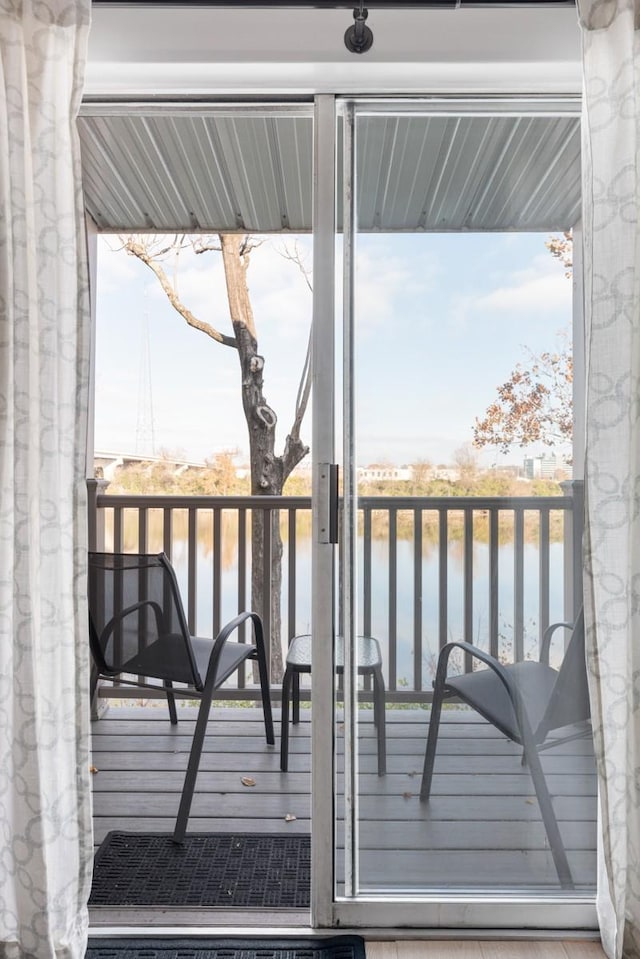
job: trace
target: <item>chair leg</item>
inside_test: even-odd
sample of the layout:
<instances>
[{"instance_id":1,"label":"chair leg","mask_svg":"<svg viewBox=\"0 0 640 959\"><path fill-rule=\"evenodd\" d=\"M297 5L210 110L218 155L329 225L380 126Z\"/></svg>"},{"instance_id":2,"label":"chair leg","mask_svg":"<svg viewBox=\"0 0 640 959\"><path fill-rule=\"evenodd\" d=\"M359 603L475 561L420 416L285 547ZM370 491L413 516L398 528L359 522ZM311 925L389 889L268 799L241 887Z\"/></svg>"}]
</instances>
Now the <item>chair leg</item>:
<instances>
[{"instance_id":1,"label":"chair leg","mask_svg":"<svg viewBox=\"0 0 640 959\"><path fill-rule=\"evenodd\" d=\"M292 677L292 722L294 725L298 725L300 720L300 670L294 670Z\"/></svg>"},{"instance_id":2,"label":"chair leg","mask_svg":"<svg viewBox=\"0 0 640 959\"><path fill-rule=\"evenodd\" d=\"M561 835L537 749L534 743L524 743L524 757L530 772L543 821L549 842L552 855L560 883L563 888L574 889L574 883Z\"/></svg>"},{"instance_id":3,"label":"chair leg","mask_svg":"<svg viewBox=\"0 0 640 959\"><path fill-rule=\"evenodd\" d=\"M385 717L385 687L381 667L379 666L374 669L373 674L374 714L374 722L377 734L378 775L382 776L386 774L386 740Z\"/></svg>"},{"instance_id":4,"label":"chair leg","mask_svg":"<svg viewBox=\"0 0 640 959\"><path fill-rule=\"evenodd\" d=\"M268 745L275 745L275 739L270 692L268 667L262 628L262 624L258 617L252 617L254 624L255 645L256 657L258 662L261 693L266 739Z\"/></svg>"},{"instance_id":5,"label":"chair leg","mask_svg":"<svg viewBox=\"0 0 640 959\"><path fill-rule=\"evenodd\" d=\"M281 727L281 744L280 767L282 772L288 771L288 751L289 729L289 706L291 698L291 692L293 673L291 667L287 666L283 677L282 690Z\"/></svg>"},{"instance_id":6,"label":"chair leg","mask_svg":"<svg viewBox=\"0 0 640 959\"><path fill-rule=\"evenodd\" d=\"M175 696L172 690L172 682L169 680L165 680L163 684L165 688L166 692L171 725L177 725L178 721L175 702Z\"/></svg>"},{"instance_id":7,"label":"chair leg","mask_svg":"<svg viewBox=\"0 0 640 959\"><path fill-rule=\"evenodd\" d=\"M210 685L206 684L202 694L201 703L199 709L186 773L181 798L177 819L172 838L174 843L180 844L184 841L203 745L213 697L213 687L214 674L210 680Z\"/></svg>"},{"instance_id":8,"label":"chair leg","mask_svg":"<svg viewBox=\"0 0 640 959\"><path fill-rule=\"evenodd\" d=\"M444 690L443 682L435 681L433 697L429 727L420 794L420 801L429 801L430 795L434 763Z\"/></svg>"},{"instance_id":9,"label":"chair leg","mask_svg":"<svg viewBox=\"0 0 640 959\"><path fill-rule=\"evenodd\" d=\"M94 662L91 663L90 678L90 703L91 721L95 721L99 719L98 712L98 702L97 691L99 679L99 672Z\"/></svg>"}]
</instances>

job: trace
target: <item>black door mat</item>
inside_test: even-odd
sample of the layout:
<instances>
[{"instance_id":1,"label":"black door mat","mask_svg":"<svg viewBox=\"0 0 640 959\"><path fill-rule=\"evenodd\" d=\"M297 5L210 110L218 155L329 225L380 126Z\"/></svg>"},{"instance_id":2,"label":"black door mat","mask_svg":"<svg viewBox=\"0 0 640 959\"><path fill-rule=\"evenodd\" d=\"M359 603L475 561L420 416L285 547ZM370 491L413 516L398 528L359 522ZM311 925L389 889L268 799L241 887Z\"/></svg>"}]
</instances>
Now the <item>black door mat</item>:
<instances>
[{"instance_id":1,"label":"black door mat","mask_svg":"<svg viewBox=\"0 0 640 959\"><path fill-rule=\"evenodd\" d=\"M170 834L132 833L113 831L108 834L95 855L93 881L89 906L128 906L132 905L280 908L307 908L310 904L310 837L306 835L234 834L189 834L182 845L173 844Z\"/></svg>"},{"instance_id":2,"label":"black door mat","mask_svg":"<svg viewBox=\"0 0 640 959\"><path fill-rule=\"evenodd\" d=\"M365 959L364 941L360 936L344 935L343 936L299 938L210 938L189 937L162 939L153 937L137 938L110 938L90 937L85 959Z\"/></svg>"}]
</instances>

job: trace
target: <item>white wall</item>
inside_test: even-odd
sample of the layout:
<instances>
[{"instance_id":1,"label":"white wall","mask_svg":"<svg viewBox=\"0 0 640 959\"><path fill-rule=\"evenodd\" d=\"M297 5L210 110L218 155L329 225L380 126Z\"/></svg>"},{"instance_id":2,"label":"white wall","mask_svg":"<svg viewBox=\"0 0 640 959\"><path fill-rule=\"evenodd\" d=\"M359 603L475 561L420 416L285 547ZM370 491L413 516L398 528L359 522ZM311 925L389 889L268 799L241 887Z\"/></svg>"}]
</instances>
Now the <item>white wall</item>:
<instances>
[{"instance_id":1,"label":"white wall","mask_svg":"<svg viewBox=\"0 0 640 959\"><path fill-rule=\"evenodd\" d=\"M574 8L501 8L437 10L370 10L368 22L374 34L374 47L365 55L348 53L343 42L344 31L354 23L351 9L307 10L154 7L146 3L142 6L94 6L85 89L86 96L173 95L193 96L224 95L308 95L319 92L362 93L580 93L580 35Z\"/></svg>"}]
</instances>

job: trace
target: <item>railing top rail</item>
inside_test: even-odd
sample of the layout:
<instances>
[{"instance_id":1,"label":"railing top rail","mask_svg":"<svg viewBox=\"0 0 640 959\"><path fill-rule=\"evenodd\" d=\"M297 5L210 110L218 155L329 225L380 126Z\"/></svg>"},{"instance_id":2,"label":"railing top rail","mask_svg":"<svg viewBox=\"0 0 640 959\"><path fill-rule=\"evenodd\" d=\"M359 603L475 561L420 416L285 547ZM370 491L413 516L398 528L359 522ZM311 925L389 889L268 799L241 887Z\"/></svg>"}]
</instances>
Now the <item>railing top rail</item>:
<instances>
[{"instance_id":1,"label":"railing top rail","mask_svg":"<svg viewBox=\"0 0 640 959\"><path fill-rule=\"evenodd\" d=\"M571 509L573 505L573 498L565 496L494 497L458 496L453 495L436 497L406 496L379 497L371 496L358 496L358 503L361 508L384 508L391 507L408 510L419 508L427 510L448 509L476 509L511 510L515 509L536 510L543 508L560 509Z\"/></svg>"},{"instance_id":2,"label":"railing top rail","mask_svg":"<svg viewBox=\"0 0 640 959\"><path fill-rule=\"evenodd\" d=\"M137 507L180 509L204 509L221 508L225 509L256 508L263 508L267 505L274 508L311 509L311 496L278 496L198 495L132 494L114 494L102 493L97 495L97 507L106 507L139 508Z\"/></svg>"},{"instance_id":3,"label":"railing top rail","mask_svg":"<svg viewBox=\"0 0 640 959\"><path fill-rule=\"evenodd\" d=\"M462 496L359 496L358 506L365 509L438 510L466 509L483 510L537 510L544 509L569 510L573 508L573 498L566 496L489 497ZM97 495L97 506L104 508L117 507L121 508L206 509L220 508L227 509L256 508L311 509L311 496L214 496L200 495L114 494L102 493Z\"/></svg>"}]
</instances>

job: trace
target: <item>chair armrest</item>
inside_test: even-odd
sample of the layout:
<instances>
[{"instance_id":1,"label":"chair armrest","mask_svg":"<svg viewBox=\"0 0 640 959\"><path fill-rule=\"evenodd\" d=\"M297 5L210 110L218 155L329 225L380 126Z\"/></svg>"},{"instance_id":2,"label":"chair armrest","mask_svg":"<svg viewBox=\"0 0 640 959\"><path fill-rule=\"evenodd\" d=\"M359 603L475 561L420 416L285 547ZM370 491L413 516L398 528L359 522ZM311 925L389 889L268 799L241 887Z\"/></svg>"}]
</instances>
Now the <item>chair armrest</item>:
<instances>
[{"instance_id":1,"label":"chair armrest","mask_svg":"<svg viewBox=\"0 0 640 959\"><path fill-rule=\"evenodd\" d=\"M565 622L558 622L548 626L543 635L540 651L539 662L544 665L549 666L549 657L551 642L555 631L561 628L565 628L571 630L575 628L575 623Z\"/></svg>"},{"instance_id":2,"label":"chair armrest","mask_svg":"<svg viewBox=\"0 0 640 959\"><path fill-rule=\"evenodd\" d=\"M436 682L446 686L446 674L449 655L454 648L459 648L476 659L484 663L499 678L505 689L515 712L520 729L520 733L525 749L535 746L529 719L517 685L503 665L494 657L469 643L461 641L457 641L445 645L441 651L438 662Z\"/></svg>"},{"instance_id":3,"label":"chair armrest","mask_svg":"<svg viewBox=\"0 0 640 959\"><path fill-rule=\"evenodd\" d=\"M266 657L264 638L264 632L261 618L256 612L242 612L225 624L215 638L212 652L208 663L206 684L211 676L217 675L218 666L224 645L235 630L250 618L253 623L255 642L255 649L260 654Z\"/></svg>"},{"instance_id":4,"label":"chair armrest","mask_svg":"<svg viewBox=\"0 0 640 959\"><path fill-rule=\"evenodd\" d=\"M133 604L121 611L108 622L104 628L100 637L100 645L102 645L102 641L107 639L117 626L129 615L147 606L151 607L155 615L156 623L159 635L163 632L162 609L157 602L150 600L143 600Z\"/></svg>"},{"instance_id":5,"label":"chair armrest","mask_svg":"<svg viewBox=\"0 0 640 959\"><path fill-rule=\"evenodd\" d=\"M261 617L256 612L242 612L225 624L218 634L215 639L215 643L222 646L233 632L248 619L252 619L255 633L259 633L262 639L264 635Z\"/></svg>"},{"instance_id":6,"label":"chair armrest","mask_svg":"<svg viewBox=\"0 0 640 959\"><path fill-rule=\"evenodd\" d=\"M439 655L435 684L439 682L446 684L446 677L448 661L451 653L455 648L459 648L476 659L482 662L496 674L504 686L514 706L520 702L519 692L502 664L494 657L470 643L462 641L454 641L444 645Z\"/></svg>"}]
</instances>

